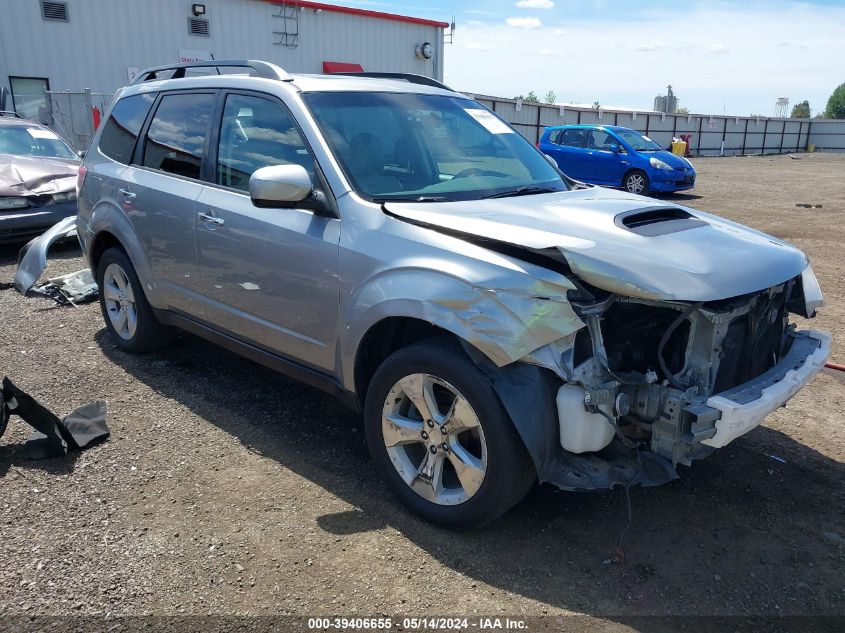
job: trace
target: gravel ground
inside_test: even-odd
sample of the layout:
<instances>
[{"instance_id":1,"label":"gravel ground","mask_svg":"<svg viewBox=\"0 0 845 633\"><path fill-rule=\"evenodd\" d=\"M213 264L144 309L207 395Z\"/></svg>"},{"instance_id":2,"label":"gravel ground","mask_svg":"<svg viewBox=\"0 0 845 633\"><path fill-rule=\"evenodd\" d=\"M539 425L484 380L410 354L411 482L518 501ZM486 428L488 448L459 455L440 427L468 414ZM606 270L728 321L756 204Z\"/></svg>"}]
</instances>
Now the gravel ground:
<instances>
[{"instance_id":1,"label":"gravel ground","mask_svg":"<svg viewBox=\"0 0 845 633\"><path fill-rule=\"evenodd\" d=\"M0 446L0 619L16 615L116 614L472 615L525 616L587 614L573 622L579 630L599 630L634 614L815 615L845 616L845 442L841 433L844 375L826 369L785 408L771 415L764 425L682 473L682 479L660 488L631 490L633 523L625 538L623 564L607 564L626 521L624 493L576 494L540 487L511 512L485 531L446 531L411 517L377 480L367 454L359 419L330 397L186 335L165 352L138 358L121 353L107 338L97 304L72 309L5 290L0 293L0 371L60 415L92 399L107 399L112 437L103 445L67 458L29 462L21 454L29 428L14 418ZM812 326L835 333L834 359L845 363L845 256L845 156L801 155L798 161L788 157L696 159L699 183L694 192L669 199L724 215L792 241L809 253L829 303ZM69 272L85 266L76 249L66 246L53 254L49 273ZM13 277L17 248L0 248L0 283ZM797 208L796 203L823 204L821 209Z\"/></svg>"}]
</instances>

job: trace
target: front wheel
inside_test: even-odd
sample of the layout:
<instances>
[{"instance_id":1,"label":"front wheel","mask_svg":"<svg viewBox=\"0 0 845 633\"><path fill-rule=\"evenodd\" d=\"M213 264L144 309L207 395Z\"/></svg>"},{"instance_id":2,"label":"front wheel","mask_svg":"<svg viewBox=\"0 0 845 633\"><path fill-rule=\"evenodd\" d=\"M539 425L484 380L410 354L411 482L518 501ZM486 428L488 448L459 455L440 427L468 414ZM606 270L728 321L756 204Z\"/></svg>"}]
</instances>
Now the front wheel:
<instances>
[{"instance_id":1,"label":"front wheel","mask_svg":"<svg viewBox=\"0 0 845 633\"><path fill-rule=\"evenodd\" d=\"M626 175L623 183L625 190L631 193L644 195L648 192L649 182L647 175L643 172L638 170L634 170Z\"/></svg>"},{"instance_id":2,"label":"front wheel","mask_svg":"<svg viewBox=\"0 0 845 633\"><path fill-rule=\"evenodd\" d=\"M413 511L432 521L453 526L475 526L494 520L523 498L534 481L533 465L510 419L487 377L458 347L446 341L435 340L421 342L395 352L379 367L370 384L365 403L365 427L368 445L376 467L399 498Z\"/></svg>"}]
</instances>

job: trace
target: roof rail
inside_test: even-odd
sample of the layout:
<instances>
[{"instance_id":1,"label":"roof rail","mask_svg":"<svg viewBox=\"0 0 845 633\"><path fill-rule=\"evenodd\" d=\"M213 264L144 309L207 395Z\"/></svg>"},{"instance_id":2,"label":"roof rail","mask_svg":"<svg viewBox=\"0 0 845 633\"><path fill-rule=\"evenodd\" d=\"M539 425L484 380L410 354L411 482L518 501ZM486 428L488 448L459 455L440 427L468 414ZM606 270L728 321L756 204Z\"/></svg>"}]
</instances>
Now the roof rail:
<instances>
[{"instance_id":1,"label":"roof rail","mask_svg":"<svg viewBox=\"0 0 845 633\"><path fill-rule=\"evenodd\" d=\"M167 71L174 71L168 79L177 79L184 78L187 69L198 68L215 68L220 75L220 68L232 67L237 68L251 68L257 77L285 81L292 81L292 77L283 69L273 63L255 60L210 60L204 61L169 64L148 68L140 72L132 83L136 84L159 79L158 74Z\"/></svg>"},{"instance_id":2,"label":"roof rail","mask_svg":"<svg viewBox=\"0 0 845 633\"><path fill-rule=\"evenodd\" d=\"M441 82L426 76L409 73L379 72L337 72L330 74L335 75L353 76L375 78L403 80L414 84L425 85L451 91L453 90Z\"/></svg>"},{"instance_id":3,"label":"roof rail","mask_svg":"<svg viewBox=\"0 0 845 633\"><path fill-rule=\"evenodd\" d=\"M17 113L13 111L10 111L0 110L0 117L9 116L15 118L23 118L22 116Z\"/></svg>"}]
</instances>

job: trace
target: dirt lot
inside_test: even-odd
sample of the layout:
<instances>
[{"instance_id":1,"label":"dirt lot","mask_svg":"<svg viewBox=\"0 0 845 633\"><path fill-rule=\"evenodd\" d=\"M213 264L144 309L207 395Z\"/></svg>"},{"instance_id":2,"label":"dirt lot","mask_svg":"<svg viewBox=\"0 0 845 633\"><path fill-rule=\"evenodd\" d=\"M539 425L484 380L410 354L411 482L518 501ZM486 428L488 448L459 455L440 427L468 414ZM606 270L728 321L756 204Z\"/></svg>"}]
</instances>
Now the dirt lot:
<instances>
[{"instance_id":1,"label":"dirt lot","mask_svg":"<svg viewBox=\"0 0 845 633\"><path fill-rule=\"evenodd\" d=\"M525 616L587 614L574 628L596 630L632 615L713 614L736 615L845 615L845 441L842 433L845 374L827 370L764 425L683 473L680 480L661 488L631 490L633 523L625 538L625 563L607 564L625 524L624 493L578 494L539 488L509 514L485 531L453 532L422 523L404 510L374 476L358 419L330 397L186 335L165 353L139 358L120 353L107 338L97 304L68 309L6 290L0 292L0 370L59 414L92 399L107 399L112 436L105 444L65 459L31 462L21 456L28 427L13 419L0 444L0 615L69 614L175 614L498 615ZM845 363L845 156L803 155L799 161L787 157L698 159L699 184L692 194L670 199L732 218L789 240L809 253L828 302L812 326L835 333L834 360ZM50 272L68 272L84 265L76 250L67 247L53 257ZM12 279L17 249L0 249L0 283ZM821 209L798 208L795 203L823 204Z\"/></svg>"}]
</instances>

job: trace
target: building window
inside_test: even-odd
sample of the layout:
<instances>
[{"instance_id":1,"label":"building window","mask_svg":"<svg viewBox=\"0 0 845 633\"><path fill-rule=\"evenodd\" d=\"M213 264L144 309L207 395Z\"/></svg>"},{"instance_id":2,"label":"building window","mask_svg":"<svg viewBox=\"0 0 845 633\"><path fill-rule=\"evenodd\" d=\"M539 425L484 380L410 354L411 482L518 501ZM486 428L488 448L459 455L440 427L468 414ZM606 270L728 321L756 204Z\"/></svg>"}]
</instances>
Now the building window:
<instances>
[{"instance_id":1,"label":"building window","mask_svg":"<svg viewBox=\"0 0 845 633\"><path fill-rule=\"evenodd\" d=\"M47 117L49 96L47 92L49 88L49 81L45 78L19 77L9 77L12 97L13 108L21 117L41 122L45 121Z\"/></svg>"},{"instance_id":2,"label":"building window","mask_svg":"<svg viewBox=\"0 0 845 633\"><path fill-rule=\"evenodd\" d=\"M41 9L42 17L44 20L69 22L68 11L68 6L66 2L62 2L42 0L41 5Z\"/></svg>"},{"instance_id":3,"label":"building window","mask_svg":"<svg viewBox=\"0 0 845 633\"><path fill-rule=\"evenodd\" d=\"M210 33L209 22L207 19L192 17L188 18L189 26L189 35L209 37Z\"/></svg>"}]
</instances>

